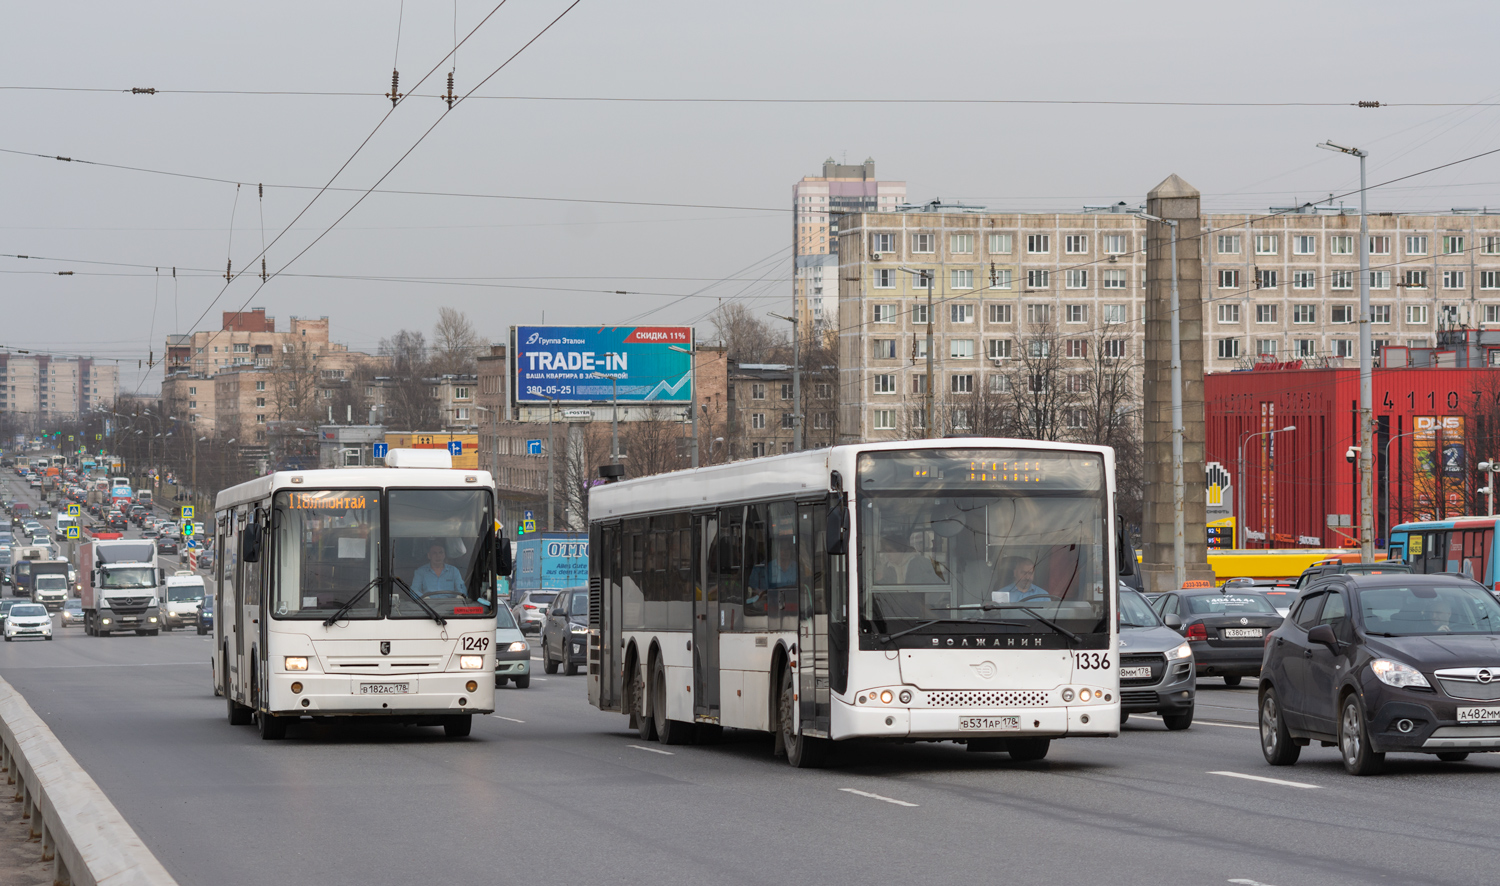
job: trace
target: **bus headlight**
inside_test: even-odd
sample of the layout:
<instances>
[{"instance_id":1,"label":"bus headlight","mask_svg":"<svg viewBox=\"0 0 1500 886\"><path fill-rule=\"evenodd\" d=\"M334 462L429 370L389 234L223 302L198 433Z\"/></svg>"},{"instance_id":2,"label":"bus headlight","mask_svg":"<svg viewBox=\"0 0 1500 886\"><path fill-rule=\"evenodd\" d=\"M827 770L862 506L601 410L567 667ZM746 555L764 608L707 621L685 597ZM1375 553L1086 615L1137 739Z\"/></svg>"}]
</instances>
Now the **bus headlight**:
<instances>
[{"instance_id":1,"label":"bus headlight","mask_svg":"<svg viewBox=\"0 0 1500 886\"><path fill-rule=\"evenodd\" d=\"M508 647L508 651L513 652L523 652L528 650L529 646L524 640L519 640L511 643Z\"/></svg>"},{"instance_id":2,"label":"bus headlight","mask_svg":"<svg viewBox=\"0 0 1500 886\"><path fill-rule=\"evenodd\" d=\"M306 671L308 668L308 661L307 657L297 656L285 656L284 661L285 671Z\"/></svg>"},{"instance_id":3,"label":"bus headlight","mask_svg":"<svg viewBox=\"0 0 1500 886\"><path fill-rule=\"evenodd\" d=\"M462 655L460 658L460 669L481 669L483 665L483 655Z\"/></svg>"}]
</instances>

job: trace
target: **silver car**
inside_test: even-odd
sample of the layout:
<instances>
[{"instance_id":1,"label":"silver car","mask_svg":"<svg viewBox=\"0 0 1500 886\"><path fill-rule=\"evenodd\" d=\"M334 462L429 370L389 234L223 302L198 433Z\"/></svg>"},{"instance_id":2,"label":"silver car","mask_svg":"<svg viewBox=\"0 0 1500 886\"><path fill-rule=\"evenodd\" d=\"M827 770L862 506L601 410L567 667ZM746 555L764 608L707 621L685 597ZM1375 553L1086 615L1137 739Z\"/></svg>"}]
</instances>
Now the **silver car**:
<instances>
[{"instance_id":1,"label":"silver car","mask_svg":"<svg viewBox=\"0 0 1500 886\"><path fill-rule=\"evenodd\" d=\"M558 592L555 588L550 590L526 590L512 608L512 613L520 630L539 633L545 621L547 611Z\"/></svg>"},{"instance_id":2,"label":"silver car","mask_svg":"<svg viewBox=\"0 0 1500 886\"><path fill-rule=\"evenodd\" d=\"M1125 722L1131 713L1157 713L1169 730L1185 730L1191 726L1195 704L1195 670L1191 645L1174 629L1164 626L1140 592L1121 587L1119 591L1119 626L1121 722Z\"/></svg>"},{"instance_id":3,"label":"silver car","mask_svg":"<svg viewBox=\"0 0 1500 886\"><path fill-rule=\"evenodd\" d=\"M530 646L521 630L517 627L508 610L502 608L497 611L497 623L495 641L496 657L495 684L497 688L512 682L519 689L529 688L530 679Z\"/></svg>"}]
</instances>

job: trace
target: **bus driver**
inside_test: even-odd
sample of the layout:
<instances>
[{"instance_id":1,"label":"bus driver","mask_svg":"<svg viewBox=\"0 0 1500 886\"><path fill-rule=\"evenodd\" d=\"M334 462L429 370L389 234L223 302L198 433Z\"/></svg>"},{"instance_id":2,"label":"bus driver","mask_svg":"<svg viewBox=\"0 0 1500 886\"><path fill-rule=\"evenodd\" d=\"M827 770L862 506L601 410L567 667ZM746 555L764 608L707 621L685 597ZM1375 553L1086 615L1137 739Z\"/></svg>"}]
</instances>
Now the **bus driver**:
<instances>
[{"instance_id":1,"label":"bus driver","mask_svg":"<svg viewBox=\"0 0 1500 886\"><path fill-rule=\"evenodd\" d=\"M1012 583L992 593L993 601L1001 603L1017 603L1032 600L1043 601L1050 598L1050 594L1039 586L1032 583L1035 571L1035 561L1022 557L1014 566Z\"/></svg>"},{"instance_id":2,"label":"bus driver","mask_svg":"<svg viewBox=\"0 0 1500 886\"><path fill-rule=\"evenodd\" d=\"M466 588L462 575L456 567L446 562L446 545L441 539L432 539L428 549L428 565L417 567L411 583L412 592L421 596L444 593L464 595Z\"/></svg>"}]
</instances>

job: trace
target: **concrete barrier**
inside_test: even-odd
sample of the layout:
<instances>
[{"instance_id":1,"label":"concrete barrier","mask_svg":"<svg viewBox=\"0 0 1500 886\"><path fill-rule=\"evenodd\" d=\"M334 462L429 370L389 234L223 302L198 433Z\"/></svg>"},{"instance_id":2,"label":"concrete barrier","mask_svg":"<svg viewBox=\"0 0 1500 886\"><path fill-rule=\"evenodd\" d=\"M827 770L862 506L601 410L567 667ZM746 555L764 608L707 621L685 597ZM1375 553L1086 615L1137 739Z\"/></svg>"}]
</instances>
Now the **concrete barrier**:
<instances>
[{"instance_id":1,"label":"concrete barrier","mask_svg":"<svg viewBox=\"0 0 1500 886\"><path fill-rule=\"evenodd\" d=\"M84 886L175 886L176 882L153 855L96 784L15 689L0 678L0 769L15 800L23 803L23 819L29 822L31 839L39 840L43 861L52 863L54 883Z\"/></svg>"}]
</instances>

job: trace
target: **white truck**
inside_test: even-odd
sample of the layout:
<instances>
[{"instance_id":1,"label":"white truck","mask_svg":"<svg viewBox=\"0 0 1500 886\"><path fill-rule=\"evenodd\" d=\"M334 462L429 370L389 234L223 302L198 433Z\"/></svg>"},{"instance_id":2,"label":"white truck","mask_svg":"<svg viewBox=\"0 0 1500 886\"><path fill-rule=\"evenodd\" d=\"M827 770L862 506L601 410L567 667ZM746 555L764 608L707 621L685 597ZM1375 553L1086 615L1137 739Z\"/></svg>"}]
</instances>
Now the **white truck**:
<instances>
[{"instance_id":1,"label":"white truck","mask_svg":"<svg viewBox=\"0 0 1500 886\"><path fill-rule=\"evenodd\" d=\"M165 607L162 613L162 628L169 631L178 628L194 627L198 624L200 610L206 594L205 582L201 576L190 570L179 570L166 578L166 586Z\"/></svg>"},{"instance_id":2,"label":"white truck","mask_svg":"<svg viewBox=\"0 0 1500 886\"><path fill-rule=\"evenodd\" d=\"M92 540L80 545L78 565L79 590L84 616L85 633L92 636L108 636L111 632L132 630L141 635L157 635L161 626L160 602L165 593L166 571L159 566L155 543L148 539Z\"/></svg>"}]
</instances>

